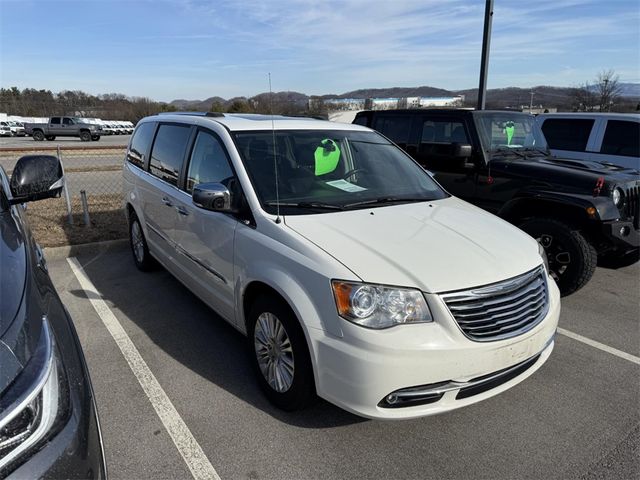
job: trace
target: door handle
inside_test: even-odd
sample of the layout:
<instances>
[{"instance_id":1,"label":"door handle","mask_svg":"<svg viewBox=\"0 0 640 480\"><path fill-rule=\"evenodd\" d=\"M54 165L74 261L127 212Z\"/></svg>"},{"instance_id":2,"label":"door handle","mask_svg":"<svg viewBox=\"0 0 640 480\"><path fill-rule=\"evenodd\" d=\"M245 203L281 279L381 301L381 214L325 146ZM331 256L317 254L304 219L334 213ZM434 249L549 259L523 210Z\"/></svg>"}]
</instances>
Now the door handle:
<instances>
[{"instance_id":1,"label":"door handle","mask_svg":"<svg viewBox=\"0 0 640 480\"><path fill-rule=\"evenodd\" d=\"M188 216L189 214L189 213L186 209L186 208L182 206L179 206L175 208L179 214L184 216Z\"/></svg>"},{"instance_id":2,"label":"door handle","mask_svg":"<svg viewBox=\"0 0 640 480\"><path fill-rule=\"evenodd\" d=\"M165 205L170 207L173 206L173 205L170 200L167 197L163 197L162 199L162 203Z\"/></svg>"}]
</instances>

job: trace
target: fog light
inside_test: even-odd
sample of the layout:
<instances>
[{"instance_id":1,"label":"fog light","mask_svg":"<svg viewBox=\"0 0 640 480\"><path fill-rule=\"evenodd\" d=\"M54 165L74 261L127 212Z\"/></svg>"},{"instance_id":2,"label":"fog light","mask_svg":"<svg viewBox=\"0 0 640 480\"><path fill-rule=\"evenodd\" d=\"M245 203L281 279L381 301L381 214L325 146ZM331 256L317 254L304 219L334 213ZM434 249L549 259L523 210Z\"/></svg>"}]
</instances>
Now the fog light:
<instances>
[{"instance_id":1,"label":"fog light","mask_svg":"<svg viewBox=\"0 0 640 480\"><path fill-rule=\"evenodd\" d=\"M628 226L624 226L620 228L620 235L624 237L628 236L630 232L630 228Z\"/></svg>"},{"instance_id":2,"label":"fog light","mask_svg":"<svg viewBox=\"0 0 640 480\"><path fill-rule=\"evenodd\" d=\"M397 396L393 394L389 395L388 395L386 399L388 404L393 404L397 402Z\"/></svg>"}]
</instances>

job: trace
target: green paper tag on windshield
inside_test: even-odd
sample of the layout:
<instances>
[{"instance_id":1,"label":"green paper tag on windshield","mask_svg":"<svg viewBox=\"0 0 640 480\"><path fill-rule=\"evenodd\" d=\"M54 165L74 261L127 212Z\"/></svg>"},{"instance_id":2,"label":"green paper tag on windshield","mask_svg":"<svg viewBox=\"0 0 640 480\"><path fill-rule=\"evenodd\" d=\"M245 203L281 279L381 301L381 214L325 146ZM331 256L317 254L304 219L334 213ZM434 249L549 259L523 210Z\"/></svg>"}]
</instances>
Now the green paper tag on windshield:
<instances>
[{"instance_id":1,"label":"green paper tag on windshield","mask_svg":"<svg viewBox=\"0 0 640 480\"><path fill-rule=\"evenodd\" d=\"M332 139L323 139L319 147L317 147L314 153L315 161L315 175L318 176L333 172L337 167L341 153L337 144Z\"/></svg>"},{"instance_id":2,"label":"green paper tag on windshield","mask_svg":"<svg viewBox=\"0 0 640 480\"><path fill-rule=\"evenodd\" d=\"M505 132L507 136L507 145L511 145L511 142L514 134L515 128L515 126L506 126L505 128Z\"/></svg>"}]
</instances>

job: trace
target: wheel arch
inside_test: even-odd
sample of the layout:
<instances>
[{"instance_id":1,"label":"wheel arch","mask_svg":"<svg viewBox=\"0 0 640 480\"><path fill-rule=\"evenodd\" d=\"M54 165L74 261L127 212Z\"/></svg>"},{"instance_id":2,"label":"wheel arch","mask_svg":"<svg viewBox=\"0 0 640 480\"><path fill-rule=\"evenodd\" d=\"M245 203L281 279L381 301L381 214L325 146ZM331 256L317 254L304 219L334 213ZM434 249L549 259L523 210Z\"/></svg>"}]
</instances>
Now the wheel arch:
<instances>
[{"instance_id":1,"label":"wheel arch","mask_svg":"<svg viewBox=\"0 0 640 480\"><path fill-rule=\"evenodd\" d=\"M532 218L552 218L566 222L578 229L586 228L591 219L586 209L588 207L581 202L569 201L565 199L530 197L523 197L511 201L504 205L497 215L513 224Z\"/></svg>"}]
</instances>

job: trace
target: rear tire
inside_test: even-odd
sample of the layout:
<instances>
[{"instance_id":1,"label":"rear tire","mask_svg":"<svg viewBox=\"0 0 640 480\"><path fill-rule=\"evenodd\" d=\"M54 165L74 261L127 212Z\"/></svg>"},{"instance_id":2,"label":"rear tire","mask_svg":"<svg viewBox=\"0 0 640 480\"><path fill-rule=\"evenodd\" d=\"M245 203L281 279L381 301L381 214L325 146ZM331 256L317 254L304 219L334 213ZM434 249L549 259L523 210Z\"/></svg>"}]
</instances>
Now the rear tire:
<instances>
[{"instance_id":1,"label":"rear tire","mask_svg":"<svg viewBox=\"0 0 640 480\"><path fill-rule=\"evenodd\" d=\"M299 410L309 405L316 398L313 371L306 339L296 316L282 299L274 295L259 295L250 307L247 319L247 335L251 360L260 386L267 398L277 407L286 411Z\"/></svg>"},{"instance_id":2,"label":"rear tire","mask_svg":"<svg viewBox=\"0 0 640 480\"><path fill-rule=\"evenodd\" d=\"M135 265L140 270L146 272L152 270L155 265L153 258L151 257L141 224L135 212L131 212L129 220L129 239Z\"/></svg>"},{"instance_id":3,"label":"rear tire","mask_svg":"<svg viewBox=\"0 0 640 480\"><path fill-rule=\"evenodd\" d=\"M595 271L597 264L597 253L595 249L584 237L581 233L570 226L558 220L543 218L534 218L521 223L519 227L538 241L544 248L548 258L550 273L559 286L562 297L575 292L588 283Z\"/></svg>"},{"instance_id":4,"label":"rear tire","mask_svg":"<svg viewBox=\"0 0 640 480\"><path fill-rule=\"evenodd\" d=\"M82 131L81 133L80 131L80 140L84 142L87 142L91 141L91 136L90 132L86 131Z\"/></svg>"},{"instance_id":5,"label":"rear tire","mask_svg":"<svg viewBox=\"0 0 640 480\"><path fill-rule=\"evenodd\" d=\"M92 136L91 139L93 141L98 141L100 140L100 136Z\"/></svg>"},{"instance_id":6,"label":"rear tire","mask_svg":"<svg viewBox=\"0 0 640 480\"><path fill-rule=\"evenodd\" d=\"M35 141L43 141L45 138L43 131L37 130L32 133L32 136Z\"/></svg>"}]
</instances>

